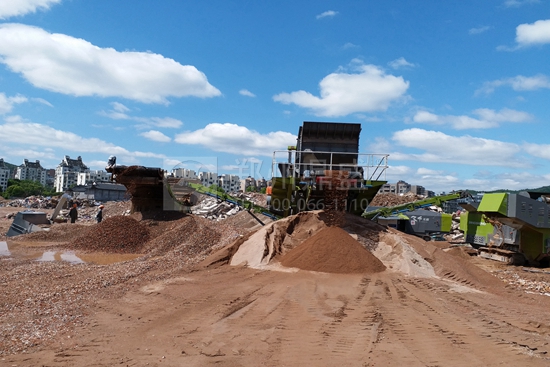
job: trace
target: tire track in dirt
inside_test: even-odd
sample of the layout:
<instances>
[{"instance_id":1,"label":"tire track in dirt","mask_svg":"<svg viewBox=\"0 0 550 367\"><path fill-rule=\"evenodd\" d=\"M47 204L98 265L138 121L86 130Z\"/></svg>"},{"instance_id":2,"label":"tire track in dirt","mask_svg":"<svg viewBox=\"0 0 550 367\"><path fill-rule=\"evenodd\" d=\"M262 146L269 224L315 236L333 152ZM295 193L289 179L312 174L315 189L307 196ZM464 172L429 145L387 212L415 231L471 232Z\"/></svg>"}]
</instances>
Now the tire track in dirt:
<instances>
[{"instance_id":1,"label":"tire track in dirt","mask_svg":"<svg viewBox=\"0 0 550 367\"><path fill-rule=\"evenodd\" d=\"M381 322L381 316L376 307L372 301L373 295L378 287L376 285L378 278L376 275L371 278L367 277L363 277L357 288L357 296L350 301L345 303L341 309L335 316L331 323L324 327L324 343L335 359L346 359L355 357L358 363L366 359L366 355L368 355L377 341Z\"/></svg>"},{"instance_id":2,"label":"tire track in dirt","mask_svg":"<svg viewBox=\"0 0 550 367\"><path fill-rule=\"evenodd\" d=\"M389 324L394 334L418 360L427 365L462 366L460 365L485 366L499 365L503 358L510 364L523 365L527 363L532 366L545 364L544 360L532 358L526 355L519 354L517 350L512 350L507 343L503 343L499 340L489 337L492 344L488 346L485 339L487 338L485 325L477 325L476 320L472 320L460 313L448 308L448 302L443 303L432 293L433 283L419 280L405 282L400 285L407 294L407 301L402 304L409 312L402 307L387 307L387 311L393 316ZM420 334L422 338L414 338Z\"/></svg>"},{"instance_id":3,"label":"tire track in dirt","mask_svg":"<svg viewBox=\"0 0 550 367\"><path fill-rule=\"evenodd\" d=\"M497 344L505 344L526 355L533 356L550 361L550 335L543 335L533 324L537 325L535 321L526 322L526 320L533 320L539 315L525 312L525 306L521 306L512 298L504 300L493 295L484 293L464 293L448 292L446 295L448 307L456 308L455 313L466 317L471 326L483 331L479 334ZM418 287L430 290L429 284L421 280L414 280L414 284ZM540 315L544 314L547 310L541 309Z\"/></svg>"},{"instance_id":4,"label":"tire track in dirt","mask_svg":"<svg viewBox=\"0 0 550 367\"><path fill-rule=\"evenodd\" d=\"M323 335L320 331L322 324L329 318L319 313L319 295L316 290L316 282L302 282L294 287L289 288L285 295L285 299L277 310L277 315L279 319L272 336L269 340L273 366L297 366L318 365L323 363L323 355L319 355L319 347L323 342Z\"/></svg>"}]
</instances>

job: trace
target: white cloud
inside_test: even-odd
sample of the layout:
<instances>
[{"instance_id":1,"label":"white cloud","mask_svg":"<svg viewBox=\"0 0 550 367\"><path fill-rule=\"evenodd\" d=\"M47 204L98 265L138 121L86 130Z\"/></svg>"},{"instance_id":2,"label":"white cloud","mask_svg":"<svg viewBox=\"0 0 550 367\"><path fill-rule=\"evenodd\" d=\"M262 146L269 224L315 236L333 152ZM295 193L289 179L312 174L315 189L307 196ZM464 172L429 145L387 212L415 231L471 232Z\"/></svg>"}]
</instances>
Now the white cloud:
<instances>
[{"instance_id":1,"label":"white cloud","mask_svg":"<svg viewBox=\"0 0 550 367\"><path fill-rule=\"evenodd\" d=\"M162 132L154 130L149 130L151 131L144 132L140 134L142 136L150 140L158 142L170 142L171 138L162 133Z\"/></svg>"},{"instance_id":2,"label":"white cloud","mask_svg":"<svg viewBox=\"0 0 550 367\"><path fill-rule=\"evenodd\" d=\"M497 111L490 109L484 108L473 110L473 113L479 116L482 120L486 121L499 122L509 122L518 123L525 122L529 121L533 119L532 115L526 112L514 110L506 108Z\"/></svg>"},{"instance_id":3,"label":"white cloud","mask_svg":"<svg viewBox=\"0 0 550 367\"><path fill-rule=\"evenodd\" d=\"M117 112L124 113L128 112L131 110L123 104L118 102L112 102L111 105L113 106L113 110Z\"/></svg>"},{"instance_id":4,"label":"white cloud","mask_svg":"<svg viewBox=\"0 0 550 367\"><path fill-rule=\"evenodd\" d=\"M550 89L550 79L545 75L539 74L539 75L528 77L520 75L513 77L496 80L493 81L485 82L482 87L475 92L477 96L482 93L488 94L493 93L496 88L503 86L510 86L513 90L518 91L532 91L543 88Z\"/></svg>"},{"instance_id":5,"label":"white cloud","mask_svg":"<svg viewBox=\"0 0 550 367\"><path fill-rule=\"evenodd\" d=\"M329 10L330 11L326 11L316 16L317 19L320 19L328 17L333 17L337 15L338 13L337 11Z\"/></svg>"},{"instance_id":6,"label":"white cloud","mask_svg":"<svg viewBox=\"0 0 550 367\"><path fill-rule=\"evenodd\" d=\"M29 13L35 13L38 9L43 10L48 10L50 6L61 2L61 0L4 0L0 2L0 19L6 19L10 17L23 15Z\"/></svg>"},{"instance_id":7,"label":"white cloud","mask_svg":"<svg viewBox=\"0 0 550 367\"><path fill-rule=\"evenodd\" d=\"M84 40L61 34L51 34L39 28L20 24L0 24L0 62L4 63L14 72L19 73L29 82L36 87L60 93L77 96L120 97L146 103L168 103L168 97L180 97L193 96L202 98L220 96L220 91L211 85L204 74L191 65L182 65L172 59L165 58L161 55L147 52L120 52L110 48L101 48Z\"/></svg>"},{"instance_id":8,"label":"white cloud","mask_svg":"<svg viewBox=\"0 0 550 367\"><path fill-rule=\"evenodd\" d=\"M436 125L446 125L458 130L471 129L483 129L497 127L502 123L508 122L517 123L529 121L533 119L532 115L526 112L513 110L506 108L502 109L499 111L483 108L474 110L473 114L478 116L478 118L473 118L465 115L457 116L450 115L440 116L427 111L419 111L414 115L413 120L415 122Z\"/></svg>"},{"instance_id":9,"label":"white cloud","mask_svg":"<svg viewBox=\"0 0 550 367\"><path fill-rule=\"evenodd\" d=\"M403 147L416 149L421 151L421 153L403 153L401 152L391 153L392 160L410 160L426 162L434 162L489 166L525 167L527 163L515 156L521 151L520 146L516 144L469 136L451 136L440 132L413 128L395 132L392 137L394 143Z\"/></svg>"},{"instance_id":10,"label":"white cloud","mask_svg":"<svg viewBox=\"0 0 550 367\"><path fill-rule=\"evenodd\" d=\"M244 96L252 97L256 97L256 95L249 91L245 89L243 89L239 91L239 95L240 94Z\"/></svg>"},{"instance_id":11,"label":"white cloud","mask_svg":"<svg viewBox=\"0 0 550 367\"><path fill-rule=\"evenodd\" d=\"M342 49L346 50L349 49L359 48L359 46L354 44L350 42L348 42L342 46Z\"/></svg>"},{"instance_id":12,"label":"white cloud","mask_svg":"<svg viewBox=\"0 0 550 367\"><path fill-rule=\"evenodd\" d=\"M540 0L506 0L503 5L506 7L519 7L528 4L540 3Z\"/></svg>"},{"instance_id":13,"label":"white cloud","mask_svg":"<svg viewBox=\"0 0 550 367\"><path fill-rule=\"evenodd\" d=\"M381 137L376 137L374 142L368 145L368 151L376 153L382 153L390 151L391 147L391 143L386 139Z\"/></svg>"},{"instance_id":14,"label":"white cloud","mask_svg":"<svg viewBox=\"0 0 550 367\"><path fill-rule=\"evenodd\" d=\"M333 73L327 76L319 83L320 91L320 97L315 96L308 92L302 90L289 93L282 93L274 96L273 99L284 104L295 104L301 107L310 109L316 116L333 117L344 116L349 114L362 112L385 111L391 103L403 97L409 86L409 82L400 77L385 74L383 70L373 65L358 65L358 73L347 73L343 72Z\"/></svg>"},{"instance_id":15,"label":"white cloud","mask_svg":"<svg viewBox=\"0 0 550 367\"><path fill-rule=\"evenodd\" d=\"M26 121L18 116L11 116L5 119L5 123L0 126L0 134L5 144L21 144L27 146L29 145L50 148L61 148L76 152L84 152L103 153L107 155L113 155L129 157L137 156L142 157L162 158L165 156L155 153L134 151L132 152L126 149L96 138L84 138L76 134L62 130L58 130L46 125Z\"/></svg>"},{"instance_id":16,"label":"white cloud","mask_svg":"<svg viewBox=\"0 0 550 367\"><path fill-rule=\"evenodd\" d=\"M545 20L539 20L531 24L520 24L516 29L516 41L519 46L527 46L541 44L545 44L550 43L550 19Z\"/></svg>"},{"instance_id":17,"label":"white cloud","mask_svg":"<svg viewBox=\"0 0 550 367\"><path fill-rule=\"evenodd\" d=\"M530 143L526 143L521 147L528 153L533 156L550 160L550 144L540 144Z\"/></svg>"},{"instance_id":18,"label":"white cloud","mask_svg":"<svg viewBox=\"0 0 550 367\"><path fill-rule=\"evenodd\" d=\"M408 68L415 67L416 65L407 61L404 57L401 57L388 63L388 65L394 69Z\"/></svg>"},{"instance_id":19,"label":"white cloud","mask_svg":"<svg viewBox=\"0 0 550 367\"><path fill-rule=\"evenodd\" d=\"M262 134L239 125L228 123L212 123L199 130L184 132L177 135L174 140L180 144L199 145L214 151L231 153L242 155L250 155L271 156L274 150L286 149L290 145L296 145L296 136L290 133L281 131L271 132L267 134Z\"/></svg>"},{"instance_id":20,"label":"white cloud","mask_svg":"<svg viewBox=\"0 0 550 367\"><path fill-rule=\"evenodd\" d=\"M492 28L488 26L481 26L483 27L473 28L469 29L468 33L471 35L480 34L485 32Z\"/></svg>"},{"instance_id":21,"label":"white cloud","mask_svg":"<svg viewBox=\"0 0 550 367\"><path fill-rule=\"evenodd\" d=\"M25 97L20 95L18 95L11 97L7 97L4 93L0 93L0 114L5 114L11 112L15 104L18 104L23 103L28 101L29 100Z\"/></svg>"},{"instance_id":22,"label":"white cloud","mask_svg":"<svg viewBox=\"0 0 550 367\"><path fill-rule=\"evenodd\" d=\"M177 119L169 117L141 117L129 115L127 112L132 112L129 108L122 104L117 102L110 103L113 107L113 110L104 111L100 111L99 114L106 117L117 120L130 120L135 121L141 123L137 125L136 124L136 128L142 129L146 129L151 127L166 128L180 128L183 124L183 122Z\"/></svg>"},{"instance_id":23,"label":"white cloud","mask_svg":"<svg viewBox=\"0 0 550 367\"><path fill-rule=\"evenodd\" d=\"M31 100L45 105L51 107L53 107L53 105L49 102L46 100L42 98L31 98Z\"/></svg>"},{"instance_id":24,"label":"white cloud","mask_svg":"<svg viewBox=\"0 0 550 367\"><path fill-rule=\"evenodd\" d=\"M440 170L435 170L421 167L417 169L416 174L421 176L425 176L427 175L431 176L438 175L442 175L444 172Z\"/></svg>"}]
</instances>

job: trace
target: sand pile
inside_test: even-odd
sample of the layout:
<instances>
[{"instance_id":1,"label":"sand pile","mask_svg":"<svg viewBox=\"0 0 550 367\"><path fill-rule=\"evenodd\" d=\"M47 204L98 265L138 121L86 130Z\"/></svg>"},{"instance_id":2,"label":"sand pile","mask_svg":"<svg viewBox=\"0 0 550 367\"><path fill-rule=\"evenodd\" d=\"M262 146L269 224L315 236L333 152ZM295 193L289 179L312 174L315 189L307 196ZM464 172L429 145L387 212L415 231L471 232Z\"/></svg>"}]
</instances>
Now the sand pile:
<instances>
[{"instance_id":1,"label":"sand pile","mask_svg":"<svg viewBox=\"0 0 550 367\"><path fill-rule=\"evenodd\" d=\"M287 267L294 267L306 270L333 273L376 273L386 270L384 264L362 246L358 241L353 238L345 231L338 227L327 227L306 240L293 250L289 252L280 259L281 264Z\"/></svg>"},{"instance_id":2,"label":"sand pile","mask_svg":"<svg viewBox=\"0 0 550 367\"><path fill-rule=\"evenodd\" d=\"M119 253L140 253L144 245L150 238L149 230L146 226L132 218L127 216L114 216L106 219L97 225L91 226L81 236L77 238L71 243L71 247L90 251L99 251Z\"/></svg>"}]
</instances>

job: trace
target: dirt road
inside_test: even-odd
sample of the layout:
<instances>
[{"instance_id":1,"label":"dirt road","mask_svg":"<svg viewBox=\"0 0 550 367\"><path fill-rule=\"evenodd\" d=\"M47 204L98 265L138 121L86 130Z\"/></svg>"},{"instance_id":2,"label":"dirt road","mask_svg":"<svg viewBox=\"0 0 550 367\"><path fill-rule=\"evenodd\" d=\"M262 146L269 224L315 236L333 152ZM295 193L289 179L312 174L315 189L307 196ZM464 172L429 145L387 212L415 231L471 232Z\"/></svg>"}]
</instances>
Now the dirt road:
<instances>
[{"instance_id":1,"label":"dirt road","mask_svg":"<svg viewBox=\"0 0 550 367\"><path fill-rule=\"evenodd\" d=\"M195 271L179 277L147 285L129 292L119 300L102 301L89 317L89 324L77 329L77 334L54 349L34 353L5 356L1 362L9 366L351 366L550 366L550 329L545 316L550 305L550 297L530 295L513 290L502 290L503 294L481 292L450 281L404 277L388 271L368 276L305 272L289 273L224 266L216 269Z\"/></svg>"}]
</instances>

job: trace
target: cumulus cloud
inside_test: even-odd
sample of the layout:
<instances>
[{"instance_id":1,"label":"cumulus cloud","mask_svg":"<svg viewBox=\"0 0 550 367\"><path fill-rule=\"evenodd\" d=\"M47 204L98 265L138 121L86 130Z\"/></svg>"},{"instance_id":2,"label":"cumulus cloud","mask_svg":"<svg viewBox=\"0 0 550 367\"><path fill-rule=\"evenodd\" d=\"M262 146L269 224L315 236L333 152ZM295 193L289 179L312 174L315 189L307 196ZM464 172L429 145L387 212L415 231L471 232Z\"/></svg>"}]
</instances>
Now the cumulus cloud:
<instances>
[{"instance_id":1,"label":"cumulus cloud","mask_svg":"<svg viewBox=\"0 0 550 367\"><path fill-rule=\"evenodd\" d=\"M471 35L480 34L485 32L489 30L492 27L487 26L483 26L481 27L473 28L469 29L468 33Z\"/></svg>"},{"instance_id":2,"label":"cumulus cloud","mask_svg":"<svg viewBox=\"0 0 550 367\"><path fill-rule=\"evenodd\" d=\"M404 57L401 57L388 63L388 65L394 69L398 69L415 67L416 65L407 61Z\"/></svg>"},{"instance_id":3,"label":"cumulus cloud","mask_svg":"<svg viewBox=\"0 0 550 367\"><path fill-rule=\"evenodd\" d=\"M27 98L21 95L17 95L12 97L7 97L4 93L0 93L0 114L5 114L11 112L14 106L14 105L26 102L29 100Z\"/></svg>"},{"instance_id":4,"label":"cumulus cloud","mask_svg":"<svg viewBox=\"0 0 550 367\"><path fill-rule=\"evenodd\" d=\"M516 41L519 46L527 46L550 43L550 19L545 20L539 20L531 24L522 24L516 27Z\"/></svg>"},{"instance_id":5,"label":"cumulus cloud","mask_svg":"<svg viewBox=\"0 0 550 367\"><path fill-rule=\"evenodd\" d=\"M528 153L533 156L541 158L550 160L550 144L540 144L530 143L526 143L521 147Z\"/></svg>"},{"instance_id":6,"label":"cumulus cloud","mask_svg":"<svg viewBox=\"0 0 550 367\"><path fill-rule=\"evenodd\" d=\"M84 40L61 34L49 33L40 28L19 24L0 24L0 62L8 66L11 71L19 73L30 83L36 87L59 93L78 96L120 97L145 103L159 103L168 104L168 97L183 97L192 96L204 98L218 96L222 93L209 83L205 75L193 66L180 64L172 59L166 58L161 55L147 52L120 52L111 48L101 48Z\"/></svg>"},{"instance_id":7,"label":"cumulus cloud","mask_svg":"<svg viewBox=\"0 0 550 367\"><path fill-rule=\"evenodd\" d=\"M61 0L5 0L0 2L0 19L6 19L10 17L23 15L29 13L33 13L39 10L48 10L51 6L61 2Z\"/></svg>"},{"instance_id":8,"label":"cumulus cloud","mask_svg":"<svg viewBox=\"0 0 550 367\"><path fill-rule=\"evenodd\" d=\"M4 144L18 144L52 148L58 148L69 149L76 152L83 152L103 153L107 155L117 155L129 157L137 156L142 157L163 158L164 156L156 153L142 152L137 151L131 152L126 149L96 138L84 138L76 134L63 130L58 130L46 125L26 121L19 116L11 116L5 119L5 123L0 126L0 133Z\"/></svg>"},{"instance_id":9,"label":"cumulus cloud","mask_svg":"<svg viewBox=\"0 0 550 367\"><path fill-rule=\"evenodd\" d=\"M286 149L290 145L295 145L297 137L291 133L279 131L262 134L243 126L229 123L211 123L201 129L193 131L189 131L177 134L174 140L180 144L199 145L215 151L244 155L272 156L274 150Z\"/></svg>"},{"instance_id":10,"label":"cumulus cloud","mask_svg":"<svg viewBox=\"0 0 550 367\"><path fill-rule=\"evenodd\" d=\"M330 17L333 17L337 15L338 13L337 11L329 10L317 15L316 18L319 19Z\"/></svg>"},{"instance_id":11,"label":"cumulus cloud","mask_svg":"<svg viewBox=\"0 0 550 367\"><path fill-rule=\"evenodd\" d=\"M418 111L413 118L413 122L437 125L442 125L449 126L457 130L472 129L482 129L498 127L502 123L517 123L526 122L532 120L533 116L526 112L514 110L506 108L497 111L490 109L483 108L474 110L473 113L477 118L463 115L459 116L448 115L440 116L427 111Z\"/></svg>"},{"instance_id":12,"label":"cumulus cloud","mask_svg":"<svg viewBox=\"0 0 550 367\"><path fill-rule=\"evenodd\" d=\"M550 80L547 76L542 74L540 74L530 77L520 75L513 77L500 79L492 81L485 82L481 88L476 91L476 95L482 94L490 94L494 92L496 88L504 86L510 86L513 90L518 91L532 91L540 89L550 89Z\"/></svg>"},{"instance_id":13,"label":"cumulus cloud","mask_svg":"<svg viewBox=\"0 0 550 367\"><path fill-rule=\"evenodd\" d=\"M245 89L243 89L239 91L239 95L240 94L244 96L252 97L256 97L256 95L249 91Z\"/></svg>"},{"instance_id":14,"label":"cumulus cloud","mask_svg":"<svg viewBox=\"0 0 550 367\"><path fill-rule=\"evenodd\" d=\"M521 150L520 145L500 141L469 136L451 136L437 131L433 131L416 128L412 128L395 132L392 137L393 142L398 145L403 147L417 149L421 153L391 153L392 160L412 160L426 162L434 162L488 166L526 167L526 162L516 157Z\"/></svg>"},{"instance_id":15,"label":"cumulus cloud","mask_svg":"<svg viewBox=\"0 0 550 367\"><path fill-rule=\"evenodd\" d=\"M154 130L149 130L151 131L144 132L140 134L142 136L150 140L158 142L170 142L171 138L162 133L162 132Z\"/></svg>"},{"instance_id":16,"label":"cumulus cloud","mask_svg":"<svg viewBox=\"0 0 550 367\"><path fill-rule=\"evenodd\" d=\"M317 116L330 117L336 117L348 115L354 113L380 111L386 111L391 103L403 97L409 86L409 82L400 77L386 74L383 70L373 65L358 65L358 73L335 72L327 76L319 83L320 91L320 97L315 96L308 92L302 90L289 93L282 93L274 96L273 99L284 104L292 104L309 109Z\"/></svg>"}]
</instances>

